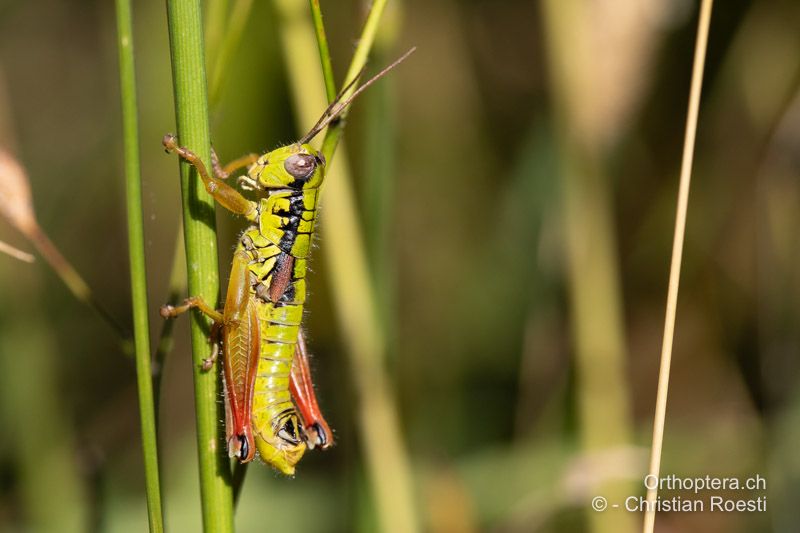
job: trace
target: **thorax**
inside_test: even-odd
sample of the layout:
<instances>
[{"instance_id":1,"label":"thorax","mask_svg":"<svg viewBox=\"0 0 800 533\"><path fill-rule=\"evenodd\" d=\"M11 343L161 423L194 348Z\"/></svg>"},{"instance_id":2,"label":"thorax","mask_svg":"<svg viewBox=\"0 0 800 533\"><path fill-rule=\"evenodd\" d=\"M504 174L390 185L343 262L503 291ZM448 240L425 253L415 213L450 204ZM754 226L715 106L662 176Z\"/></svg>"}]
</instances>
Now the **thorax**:
<instances>
[{"instance_id":1,"label":"thorax","mask_svg":"<svg viewBox=\"0 0 800 533\"><path fill-rule=\"evenodd\" d=\"M311 240L315 229L318 195L318 189L313 188L298 190L287 190L275 192L260 201L258 224L260 233L268 240L280 248L280 250L297 258L306 258L310 252Z\"/></svg>"}]
</instances>

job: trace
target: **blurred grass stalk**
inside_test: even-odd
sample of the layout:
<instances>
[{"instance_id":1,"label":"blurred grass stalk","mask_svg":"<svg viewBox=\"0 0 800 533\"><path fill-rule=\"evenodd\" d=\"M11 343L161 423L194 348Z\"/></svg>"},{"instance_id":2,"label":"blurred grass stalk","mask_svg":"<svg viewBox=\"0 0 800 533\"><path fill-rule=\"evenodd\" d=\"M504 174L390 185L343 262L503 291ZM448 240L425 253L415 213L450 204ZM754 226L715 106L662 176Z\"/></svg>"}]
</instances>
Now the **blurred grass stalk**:
<instances>
[{"instance_id":1,"label":"blurred grass stalk","mask_svg":"<svg viewBox=\"0 0 800 533\"><path fill-rule=\"evenodd\" d=\"M46 301L34 286L23 282L26 297L31 299L32 305L7 313L0 329L0 406L3 434L15 455L14 474L19 488L18 496L23 512L24 526L17 531L78 533L89 530L89 500L77 456L72 420L64 398L60 397L59 368L64 361L58 357L58 348L51 329L42 318L42 304L32 303ZM11 268L20 268L16 262Z\"/></svg>"},{"instance_id":2,"label":"blurred grass stalk","mask_svg":"<svg viewBox=\"0 0 800 533\"><path fill-rule=\"evenodd\" d=\"M388 359L393 361L395 341L395 262L392 251L391 227L394 215L393 207L396 154L395 77L390 76L371 88L363 97L362 107L365 118L365 131L362 135L364 150L363 174L364 178L363 208L365 232L365 242L376 301L376 305L384 335ZM385 65L392 59L389 55L397 40L401 16L399 3L395 1L387 6L382 32L377 36L372 56L376 65Z\"/></svg>"},{"instance_id":3,"label":"blurred grass stalk","mask_svg":"<svg viewBox=\"0 0 800 533\"><path fill-rule=\"evenodd\" d=\"M90 306L110 327L117 334L123 353L130 353L127 332L99 302L85 281L49 238L38 223L32 199L29 179L25 170L11 153L0 146L0 214L32 244L70 291L76 299Z\"/></svg>"},{"instance_id":4,"label":"blurred grass stalk","mask_svg":"<svg viewBox=\"0 0 800 533\"><path fill-rule=\"evenodd\" d=\"M206 50L207 69L210 71L215 63L219 54L221 44L225 34L230 6L230 0L208 0L204 3L205 7L205 27L204 31Z\"/></svg>"},{"instance_id":5,"label":"blurred grass stalk","mask_svg":"<svg viewBox=\"0 0 800 533\"><path fill-rule=\"evenodd\" d=\"M586 119L579 114L587 107L582 104L592 86L590 70L586 68L590 49L586 44L585 29L590 18L590 6L579 0L546 0L543 5L548 57L554 103L563 210L575 356L580 427L583 452L590 457L602 456L630 445L632 432L629 401L630 393L625 377L625 361L621 293L608 178L603 173L599 143L584 126ZM600 533L621 533L634 530L634 516L628 513L614 512L599 513L589 511L591 530ZM593 472L586 472L591 493L619 502L636 490L631 482L620 482L608 476L592 480ZM622 465L612 471L624 472Z\"/></svg>"},{"instance_id":6,"label":"blurred grass stalk","mask_svg":"<svg viewBox=\"0 0 800 533\"><path fill-rule=\"evenodd\" d=\"M223 79L226 69L241 40L252 6L253 0L236 0L229 15L227 11L227 0L215 0L209 3L208 13L210 18L207 24L207 34L210 38L207 44L209 76L209 105L212 110L216 108L220 98Z\"/></svg>"},{"instance_id":7,"label":"blurred grass stalk","mask_svg":"<svg viewBox=\"0 0 800 533\"><path fill-rule=\"evenodd\" d=\"M796 363L795 355L800 349L800 319L797 299L800 264L795 227L800 226L800 185L792 158L785 155L800 143L800 132L796 127L800 113L800 41L796 29L800 23L800 4L794 4L791 10L776 10L771 4L757 3L750 8L724 62L713 88L714 94L706 97L703 101L715 102L720 88L740 87L728 106L713 110L711 131L729 131L726 120L730 108L744 110L750 123L756 125L752 140L744 139L757 163L757 269L758 335L762 377L767 393L767 411L776 410L766 425L770 511L774 531L793 531L797 522L796 503L800 494L800 465L796 446L800 439L800 390L795 386L796 366L787 366ZM712 167L728 178L723 166L727 162L738 169L749 168L738 159L730 160L728 145L720 145L719 164L711 163ZM776 49L795 51L777 55L778 63L764 61Z\"/></svg>"},{"instance_id":8,"label":"blurred grass stalk","mask_svg":"<svg viewBox=\"0 0 800 533\"><path fill-rule=\"evenodd\" d=\"M0 275L16 280L11 286L18 292L6 301L5 314L0 313L0 424L14 464L14 491L22 509L22 524L20 530L30 531L75 533L88 530L91 502L76 458L77 454L68 403L58 396L60 385L59 372L63 359L58 357L52 327L42 318L45 304L41 292L41 276L15 276L23 266L13 261L3 261L0 265ZM39 231L33 207L27 174L6 147L16 146L10 122L10 105L4 85L4 75L0 68L0 126L4 146L0 148L0 215L27 238L29 231ZM8 525L12 518L5 516L0 519L0 529ZM12 300L23 304L10 307Z\"/></svg>"},{"instance_id":9,"label":"blurred grass stalk","mask_svg":"<svg viewBox=\"0 0 800 533\"><path fill-rule=\"evenodd\" d=\"M117 29L118 33L120 83L122 110L126 190L129 256L130 264L133 325L142 446L144 465L149 528L151 532L161 533L164 529L158 461L157 434L151 363L143 221L138 118L132 26L132 18L130 0L116 0Z\"/></svg>"},{"instance_id":10,"label":"blurred grass stalk","mask_svg":"<svg viewBox=\"0 0 800 533\"><path fill-rule=\"evenodd\" d=\"M406 532L418 530L419 524L415 508L410 460L403 440L391 382L384 367L385 339L376 307L376 299L368 267L363 237L359 228L347 159L343 152L335 165L331 165L344 121L329 127L323 142L323 151L328 163L328 168L325 188L327 197L323 224L324 240L323 250L327 258L336 313L343 331L358 397L357 418L367 460L366 464L381 530L385 532ZM317 0L310 0L315 26L299 2L291 0L275 0L276 10L280 16L281 38L298 115L300 132L312 125L335 93L329 54L315 43L315 32L323 43L322 19ZM362 70L375 39L379 22L386 4L386 0L378 0L372 5L344 82L348 82ZM319 70L309 68L320 56L324 67Z\"/></svg>"},{"instance_id":11,"label":"blurred grass stalk","mask_svg":"<svg viewBox=\"0 0 800 533\"><path fill-rule=\"evenodd\" d=\"M209 321L199 313L191 313L191 333L193 352L197 438L204 531L233 531L233 506L230 465L219 447L224 440L220 423L224 416L218 401L220 391L218 371L201 371L202 360L210 355L211 348L208 341ZM178 136L180 143L196 153L208 164L210 160L210 145L206 79L200 4L198 0L169 0L167 4ZM181 183L188 280L188 290L191 295L200 296L213 305L217 304L219 289L214 203L191 166L181 161Z\"/></svg>"},{"instance_id":12,"label":"blurred grass stalk","mask_svg":"<svg viewBox=\"0 0 800 533\"><path fill-rule=\"evenodd\" d=\"M153 385L157 428L160 417L160 401L162 394L163 373L167 358L174 348L174 339L173 334L176 320L164 320L157 341L155 355L153 359ZM186 293L187 279L185 251L183 245L183 224L180 223L174 246L167 295L163 303L175 306Z\"/></svg>"}]
</instances>

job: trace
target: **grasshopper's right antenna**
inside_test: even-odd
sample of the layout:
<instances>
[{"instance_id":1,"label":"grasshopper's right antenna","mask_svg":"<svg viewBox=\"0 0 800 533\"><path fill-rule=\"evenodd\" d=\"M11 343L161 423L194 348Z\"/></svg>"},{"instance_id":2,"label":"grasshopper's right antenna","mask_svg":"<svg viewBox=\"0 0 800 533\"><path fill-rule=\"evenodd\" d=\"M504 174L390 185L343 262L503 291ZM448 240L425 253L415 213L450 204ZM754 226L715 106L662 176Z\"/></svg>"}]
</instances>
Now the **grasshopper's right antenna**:
<instances>
[{"instance_id":1,"label":"grasshopper's right antenna","mask_svg":"<svg viewBox=\"0 0 800 533\"><path fill-rule=\"evenodd\" d=\"M299 144L304 144L308 142L312 139L329 124L346 110L348 105L361 93L367 88L402 62L416 50L416 47L412 47L403 55L360 86L348 97L342 101L341 98L353 87L360 77L364 70L363 68L340 92L323 113L318 121L309 131L309 132L298 141Z\"/></svg>"}]
</instances>

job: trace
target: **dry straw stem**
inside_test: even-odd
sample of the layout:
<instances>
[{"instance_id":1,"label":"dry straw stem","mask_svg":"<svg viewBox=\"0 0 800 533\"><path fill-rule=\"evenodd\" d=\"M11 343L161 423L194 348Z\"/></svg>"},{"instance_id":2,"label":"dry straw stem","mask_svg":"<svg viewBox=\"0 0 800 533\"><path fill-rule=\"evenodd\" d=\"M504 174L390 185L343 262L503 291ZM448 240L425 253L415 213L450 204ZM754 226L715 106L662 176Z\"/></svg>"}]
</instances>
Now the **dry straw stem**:
<instances>
[{"instance_id":1,"label":"dry straw stem","mask_svg":"<svg viewBox=\"0 0 800 533\"><path fill-rule=\"evenodd\" d=\"M381 530L385 532L402 532L417 531L418 523L414 502L410 460L402 436L390 380L384 368L385 340L378 316L363 239L358 222L348 163L344 153L339 154L336 163L332 165L333 153L342 131L343 121L329 127L322 147L328 162L326 183L322 249L326 255L336 314L342 328L358 397L356 411L367 464L367 469ZM315 30L307 14L297 3L286 0L276 0L276 9L281 17L281 37L296 105L301 132L315 122L327 103L325 87L336 86L331 79L323 80L320 70L307 68L321 56L323 66L330 58L315 43ZM375 39L386 0L377 0L369 13L345 79L350 80L362 70ZM315 13L316 35L324 35L321 14ZM312 13L319 8L318 2L311 1Z\"/></svg>"},{"instance_id":2,"label":"dry straw stem","mask_svg":"<svg viewBox=\"0 0 800 533\"><path fill-rule=\"evenodd\" d=\"M29 182L26 172L13 156L5 150L0 149L0 214L7 219L10 224L16 228L26 236L36 230L38 226L34 213Z\"/></svg>"},{"instance_id":3,"label":"dry straw stem","mask_svg":"<svg viewBox=\"0 0 800 533\"><path fill-rule=\"evenodd\" d=\"M703 0L699 18L689 102L685 133L674 235L661 357L657 394L649 472L650 476L659 477L660 470L671 363L682 257L691 177L700 100L707 44L713 0ZM657 486L647 490L647 509L644 520L643 533L653 533L655 517L654 503L657 497Z\"/></svg>"},{"instance_id":4,"label":"dry straw stem","mask_svg":"<svg viewBox=\"0 0 800 533\"><path fill-rule=\"evenodd\" d=\"M4 150L0 150L0 214L7 219L9 223L24 235L40 252L77 298L82 301L89 301L92 297L88 286L44 233L37 222L33 205L29 181L27 174L23 168L13 156Z\"/></svg>"}]
</instances>

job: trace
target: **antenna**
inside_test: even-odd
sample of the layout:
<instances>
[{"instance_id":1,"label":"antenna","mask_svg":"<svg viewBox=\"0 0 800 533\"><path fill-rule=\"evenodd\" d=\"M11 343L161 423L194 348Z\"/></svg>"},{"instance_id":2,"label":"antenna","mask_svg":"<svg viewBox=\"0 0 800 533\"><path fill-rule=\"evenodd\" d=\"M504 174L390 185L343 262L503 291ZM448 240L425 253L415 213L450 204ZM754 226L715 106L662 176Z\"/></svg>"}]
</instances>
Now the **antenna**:
<instances>
[{"instance_id":1,"label":"antenna","mask_svg":"<svg viewBox=\"0 0 800 533\"><path fill-rule=\"evenodd\" d=\"M363 91L406 59L417 49L413 47L396 60L360 86L349 96L345 100L341 100L345 93L355 85L363 72L364 68L349 82L344 87L323 113L318 121L309 131L309 132L298 141L299 144L304 144L310 141L323 129L346 110L348 105Z\"/></svg>"}]
</instances>

